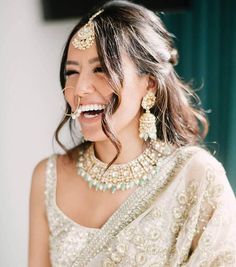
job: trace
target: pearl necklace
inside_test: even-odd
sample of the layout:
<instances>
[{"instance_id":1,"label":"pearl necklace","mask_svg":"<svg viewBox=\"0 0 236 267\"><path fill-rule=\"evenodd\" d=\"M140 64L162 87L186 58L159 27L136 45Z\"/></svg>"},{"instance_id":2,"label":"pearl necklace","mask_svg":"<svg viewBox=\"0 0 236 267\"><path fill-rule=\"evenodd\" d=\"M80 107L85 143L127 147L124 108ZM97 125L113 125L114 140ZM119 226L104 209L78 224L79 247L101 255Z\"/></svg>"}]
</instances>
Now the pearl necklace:
<instances>
[{"instance_id":1,"label":"pearl necklace","mask_svg":"<svg viewBox=\"0 0 236 267\"><path fill-rule=\"evenodd\" d=\"M152 178L152 173L156 167L157 163L160 159L169 155L173 151L173 147L163 142L157 141L150 141L148 145L144 152L135 159L127 163L123 164L112 164L106 172L107 164L103 163L103 162L96 158L94 151L94 145L92 144L87 150L79 152L78 160L76 164L77 170L77 174L83 178L88 183L90 188L94 187L96 191L105 191L109 190L113 193L118 190L125 190L133 188L135 185L139 186L143 186L146 182Z\"/></svg>"}]
</instances>

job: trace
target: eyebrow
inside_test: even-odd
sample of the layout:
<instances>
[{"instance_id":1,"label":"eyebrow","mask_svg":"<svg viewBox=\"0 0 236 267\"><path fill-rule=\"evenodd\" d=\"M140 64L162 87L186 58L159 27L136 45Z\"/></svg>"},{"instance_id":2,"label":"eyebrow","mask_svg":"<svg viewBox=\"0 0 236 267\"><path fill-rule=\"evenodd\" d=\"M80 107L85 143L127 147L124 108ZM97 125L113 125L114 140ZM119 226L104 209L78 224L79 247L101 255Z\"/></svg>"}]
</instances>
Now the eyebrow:
<instances>
[{"instance_id":1,"label":"eyebrow","mask_svg":"<svg viewBox=\"0 0 236 267\"><path fill-rule=\"evenodd\" d=\"M76 61L68 60L67 62L66 60L66 65L74 65L79 66L79 63ZM94 58L88 60L89 63L92 64L96 62L99 62L99 58L98 57L94 57Z\"/></svg>"},{"instance_id":2,"label":"eyebrow","mask_svg":"<svg viewBox=\"0 0 236 267\"><path fill-rule=\"evenodd\" d=\"M78 67L79 63L77 61L73 61L70 60L66 61L66 65L77 65Z\"/></svg>"},{"instance_id":3,"label":"eyebrow","mask_svg":"<svg viewBox=\"0 0 236 267\"><path fill-rule=\"evenodd\" d=\"M95 57L91 59L88 61L90 64L96 63L94 62L99 62L99 58L97 57Z\"/></svg>"}]
</instances>

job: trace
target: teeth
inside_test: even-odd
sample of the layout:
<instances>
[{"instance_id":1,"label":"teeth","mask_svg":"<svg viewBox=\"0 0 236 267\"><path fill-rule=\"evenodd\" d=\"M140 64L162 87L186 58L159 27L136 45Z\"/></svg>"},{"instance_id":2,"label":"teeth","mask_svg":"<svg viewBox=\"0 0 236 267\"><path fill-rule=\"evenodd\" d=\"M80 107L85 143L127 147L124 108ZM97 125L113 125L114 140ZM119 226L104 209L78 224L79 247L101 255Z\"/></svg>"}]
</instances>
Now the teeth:
<instances>
[{"instance_id":1,"label":"teeth","mask_svg":"<svg viewBox=\"0 0 236 267\"><path fill-rule=\"evenodd\" d=\"M79 107L79 111L82 112L87 111L100 110L105 109L106 105L98 104L95 104L91 105L83 105Z\"/></svg>"},{"instance_id":2,"label":"teeth","mask_svg":"<svg viewBox=\"0 0 236 267\"><path fill-rule=\"evenodd\" d=\"M98 114L93 115L85 113L84 112L84 117L89 118L93 118L98 116Z\"/></svg>"}]
</instances>

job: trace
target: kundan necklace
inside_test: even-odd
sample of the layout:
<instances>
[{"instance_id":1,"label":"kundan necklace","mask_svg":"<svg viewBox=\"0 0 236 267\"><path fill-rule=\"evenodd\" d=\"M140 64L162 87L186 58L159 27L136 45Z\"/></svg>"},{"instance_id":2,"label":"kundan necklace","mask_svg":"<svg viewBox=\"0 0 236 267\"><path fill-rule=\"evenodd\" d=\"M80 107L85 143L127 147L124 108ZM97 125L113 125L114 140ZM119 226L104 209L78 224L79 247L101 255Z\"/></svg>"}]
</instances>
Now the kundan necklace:
<instances>
[{"instance_id":1,"label":"kundan necklace","mask_svg":"<svg viewBox=\"0 0 236 267\"><path fill-rule=\"evenodd\" d=\"M150 141L147 147L142 154L135 159L127 163L123 164L113 164L106 171L107 164L103 162L96 158L94 151L94 145L92 144L89 148L84 151L80 151L79 154L78 160L76 164L77 170L77 174L83 178L88 183L90 188L94 187L96 191L105 191L109 190L113 193L118 190L125 190L130 189L136 185L141 186L145 184L149 180L153 177L151 175L160 159L167 156L172 152L173 148L171 146L159 141Z\"/></svg>"}]
</instances>

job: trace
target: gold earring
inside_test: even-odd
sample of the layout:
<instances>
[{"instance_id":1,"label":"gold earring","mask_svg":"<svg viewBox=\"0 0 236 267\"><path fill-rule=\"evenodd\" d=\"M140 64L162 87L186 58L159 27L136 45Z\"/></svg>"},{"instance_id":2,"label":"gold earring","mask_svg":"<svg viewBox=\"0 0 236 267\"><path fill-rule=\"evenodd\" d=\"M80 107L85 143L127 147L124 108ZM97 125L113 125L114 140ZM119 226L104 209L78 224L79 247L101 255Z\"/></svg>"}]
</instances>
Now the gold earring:
<instances>
[{"instance_id":1,"label":"gold earring","mask_svg":"<svg viewBox=\"0 0 236 267\"><path fill-rule=\"evenodd\" d=\"M141 115L140 120L139 130L139 134L140 138L144 139L145 141L149 138L153 140L156 140L156 120L155 116L151 113L150 114L150 109L154 106L156 98L154 94L150 90L144 97L142 100L141 106L145 109L145 113Z\"/></svg>"}]
</instances>

